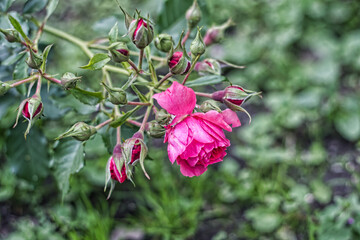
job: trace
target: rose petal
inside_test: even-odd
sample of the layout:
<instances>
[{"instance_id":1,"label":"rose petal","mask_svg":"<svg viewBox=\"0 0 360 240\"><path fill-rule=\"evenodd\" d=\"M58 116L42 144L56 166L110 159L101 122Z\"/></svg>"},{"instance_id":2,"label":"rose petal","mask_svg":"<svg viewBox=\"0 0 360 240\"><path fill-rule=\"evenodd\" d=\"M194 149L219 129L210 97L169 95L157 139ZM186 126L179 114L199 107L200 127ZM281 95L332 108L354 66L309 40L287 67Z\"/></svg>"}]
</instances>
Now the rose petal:
<instances>
[{"instance_id":1,"label":"rose petal","mask_svg":"<svg viewBox=\"0 0 360 240\"><path fill-rule=\"evenodd\" d=\"M221 113L223 117L225 122L230 125L232 125L233 128L241 126L241 123L236 113L230 109L227 109L221 112Z\"/></svg>"},{"instance_id":2,"label":"rose petal","mask_svg":"<svg viewBox=\"0 0 360 240\"><path fill-rule=\"evenodd\" d=\"M186 161L183 160L178 162L180 166L180 170L183 175L189 177L198 176L204 173L207 169L205 166L201 165L197 165L194 167L189 166Z\"/></svg>"},{"instance_id":3,"label":"rose petal","mask_svg":"<svg viewBox=\"0 0 360 240\"><path fill-rule=\"evenodd\" d=\"M197 119L190 116L191 117L186 118L185 121L187 125L193 134L193 138L197 140L198 142L203 143L210 143L214 141L214 137L213 139L202 127L201 124L202 120Z\"/></svg>"},{"instance_id":4,"label":"rose petal","mask_svg":"<svg viewBox=\"0 0 360 240\"><path fill-rule=\"evenodd\" d=\"M225 122L223 117L222 114L221 114L214 110L211 110L211 111L204 113L195 113L191 115L197 117L198 117L206 120L212 123L217 125L222 128L230 132L232 131L232 128Z\"/></svg>"},{"instance_id":5,"label":"rose petal","mask_svg":"<svg viewBox=\"0 0 360 240\"><path fill-rule=\"evenodd\" d=\"M183 115L192 113L196 103L196 96L194 92L191 88L186 87L179 83L175 81L165 92L159 93L152 96L158 101L160 106L166 110L171 114L176 115Z\"/></svg>"}]
</instances>

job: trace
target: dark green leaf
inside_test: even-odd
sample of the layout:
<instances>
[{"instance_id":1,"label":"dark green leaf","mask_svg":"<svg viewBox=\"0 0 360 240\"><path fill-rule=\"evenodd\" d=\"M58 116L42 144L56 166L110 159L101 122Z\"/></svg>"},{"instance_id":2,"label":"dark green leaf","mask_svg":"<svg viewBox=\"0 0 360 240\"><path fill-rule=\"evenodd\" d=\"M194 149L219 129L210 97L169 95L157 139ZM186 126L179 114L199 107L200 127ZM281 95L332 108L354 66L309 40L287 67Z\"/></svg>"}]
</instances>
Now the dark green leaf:
<instances>
[{"instance_id":1,"label":"dark green leaf","mask_svg":"<svg viewBox=\"0 0 360 240\"><path fill-rule=\"evenodd\" d=\"M40 133L36 126L33 127L27 137L27 140L24 139L24 133L27 125L27 121L26 123L20 123L15 129L11 129L10 133L6 139L7 147L6 155L12 170L16 175L27 180L36 181L40 178L47 177L49 168L47 150L47 141L45 137Z\"/></svg>"},{"instance_id":2,"label":"dark green leaf","mask_svg":"<svg viewBox=\"0 0 360 240\"><path fill-rule=\"evenodd\" d=\"M165 29L169 27L173 24L178 20L182 18L184 18L186 10L191 6L192 2L192 0L172 0L170 1L164 1L162 9L162 12L159 14L157 22L157 26L159 27L160 31Z\"/></svg>"},{"instance_id":3,"label":"dark green leaf","mask_svg":"<svg viewBox=\"0 0 360 240\"><path fill-rule=\"evenodd\" d=\"M15 18L10 15L8 17L10 21L10 22L15 29L16 30L18 31L25 40L28 43L32 42L31 41L26 35L23 30L20 24Z\"/></svg>"},{"instance_id":4,"label":"dark green leaf","mask_svg":"<svg viewBox=\"0 0 360 240\"><path fill-rule=\"evenodd\" d=\"M137 106L131 110L128 112L127 112L117 119L112 122L111 122L110 126L116 128L114 127L118 127L125 123L127 119L131 116L138 110L142 107L141 106Z\"/></svg>"},{"instance_id":5,"label":"dark green leaf","mask_svg":"<svg viewBox=\"0 0 360 240\"><path fill-rule=\"evenodd\" d=\"M350 141L354 141L359 139L360 137L360 115L358 111L353 111L355 112L343 112L336 115L335 122L335 126L337 131L346 139Z\"/></svg>"},{"instance_id":6,"label":"dark green leaf","mask_svg":"<svg viewBox=\"0 0 360 240\"><path fill-rule=\"evenodd\" d=\"M208 76L200 77L200 78L186 82L186 86L191 87L199 86L212 85L220 83L226 80L226 78L222 76L214 75L210 75Z\"/></svg>"},{"instance_id":7,"label":"dark green leaf","mask_svg":"<svg viewBox=\"0 0 360 240\"><path fill-rule=\"evenodd\" d=\"M28 56L26 55L28 54L24 53L15 66L13 73L13 78L14 80L21 79L28 77L28 66L25 61L25 58ZM22 84L16 88L21 94L25 95L26 93L25 84Z\"/></svg>"},{"instance_id":8,"label":"dark green leaf","mask_svg":"<svg viewBox=\"0 0 360 240\"><path fill-rule=\"evenodd\" d=\"M18 53L20 54L16 54L12 55L2 62L1 65L5 66L9 66L14 64L16 62L21 58L23 57L25 53Z\"/></svg>"},{"instance_id":9,"label":"dark green leaf","mask_svg":"<svg viewBox=\"0 0 360 240\"><path fill-rule=\"evenodd\" d=\"M73 96L83 103L86 104L90 105L94 105L100 102L103 98L102 93L100 92L93 92L87 91L79 88L75 88L69 90Z\"/></svg>"},{"instance_id":10,"label":"dark green leaf","mask_svg":"<svg viewBox=\"0 0 360 240\"><path fill-rule=\"evenodd\" d=\"M28 0L25 4L23 9L23 13L25 14L37 12L41 10L46 6L47 0Z\"/></svg>"},{"instance_id":11,"label":"dark green leaf","mask_svg":"<svg viewBox=\"0 0 360 240\"><path fill-rule=\"evenodd\" d=\"M0 10L4 12L6 12L8 9L12 4L15 0L4 0L0 1Z\"/></svg>"},{"instance_id":12,"label":"dark green leaf","mask_svg":"<svg viewBox=\"0 0 360 240\"><path fill-rule=\"evenodd\" d=\"M148 99L134 86L136 85L131 85L131 87L136 94L139 98L141 102L148 102Z\"/></svg>"},{"instance_id":13,"label":"dark green leaf","mask_svg":"<svg viewBox=\"0 0 360 240\"><path fill-rule=\"evenodd\" d=\"M110 60L110 59L107 54L102 53L98 53L93 56L87 65L80 67L80 68L84 69L95 70L100 69L106 65Z\"/></svg>"},{"instance_id":14,"label":"dark green leaf","mask_svg":"<svg viewBox=\"0 0 360 240\"><path fill-rule=\"evenodd\" d=\"M53 44L49 45L44 49L42 56L43 58L43 64L42 62L41 68L42 72L45 72L46 70L46 61L50 50L53 45Z\"/></svg>"},{"instance_id":15,"label":"dark green leaf","mask_svg":"<svg viewBox=\"0 0 360 240\"><path fill-rule=\"evenodd\" d=\"M49 1L46 8L47 12L46 17L47 20L50 17L55 10L58 4L59 0L49 0Z\"/></svg>"},{"instance_id":16,"label":"dark green leaf","mask_svg":"<svg viewBox=\"0 0 360 240\"><path fill-rule=\"evenodd\" d=\"M62 197L63 199L69 189L69 181L70 175L79 172L83 168L84 164L84 150L82 142L71 139L67 139L59 142L58 146L54 150L54 155L52 159L54 171L54 174L58 184L58 186L62 193Z\"/></svg>"}]
</instances>

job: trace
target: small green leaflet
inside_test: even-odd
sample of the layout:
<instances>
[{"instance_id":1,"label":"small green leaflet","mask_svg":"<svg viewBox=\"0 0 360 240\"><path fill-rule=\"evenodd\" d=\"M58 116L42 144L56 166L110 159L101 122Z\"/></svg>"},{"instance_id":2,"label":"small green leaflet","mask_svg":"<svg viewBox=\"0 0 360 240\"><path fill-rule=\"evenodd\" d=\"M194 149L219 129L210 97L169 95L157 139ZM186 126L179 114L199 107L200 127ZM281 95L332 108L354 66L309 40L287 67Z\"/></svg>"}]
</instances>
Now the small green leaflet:
<instances>
[{"instance_id":1,"label":"small green leaflet","mask_svg":"<svg viewBox=\"0 0 360 240\"><path fill-rule=\"evenodd\" d=\"M76 87L77 88L71 89L69 90L73 96L81 102L85 104L92 105L94 105L100 102L103 98L102 93L100 92L93 92L84 90Z\"/></svg>"},{"instance_id":2,"label":"small green leaflet","mask_svg":"<svg viewBox=\"0 0 360 240\"><path fill-rule=\"evenodd\" d=\"M10 21L10 22L15 29L16 30L18 31L25 40L27 43L31 43L31 40L27 37L22 28L20 24L15 18L10 15L8 17Z\"/></svg>"},{"instance_id":3,"label":"small green leaflet","mask_svg":"<svg viewBox=\"0 0 360 240\"><path fill-rule=\"evenodd\" d=\"M110 60L110 59L107 54L103 53L97 53L92 57L87 65L79 67L83 69L93 70L97 70L103 68Z\"/></svg>"}]
</instances>

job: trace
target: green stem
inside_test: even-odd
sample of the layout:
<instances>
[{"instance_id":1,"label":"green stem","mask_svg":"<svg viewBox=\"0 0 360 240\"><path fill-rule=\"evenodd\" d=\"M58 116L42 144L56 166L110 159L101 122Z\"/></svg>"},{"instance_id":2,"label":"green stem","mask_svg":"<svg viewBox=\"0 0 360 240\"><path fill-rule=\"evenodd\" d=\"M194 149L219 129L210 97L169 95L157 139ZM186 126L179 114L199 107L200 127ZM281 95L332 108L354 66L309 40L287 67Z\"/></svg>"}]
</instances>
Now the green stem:
<instances>
[{"instance_id":1,"label":"green stem","mask_svg":"<svg viewBox=\"0 0 360 240\"><path fill-rule=\"evenodd\" d=\"M120 126L118 127L117 128L117 144L121 144L121 126Z\"/></svg>"},{"instance_id":2,"label":"green stem","mask_svg":"<svg viewBox=\"0 0 360 240\"><path fill-rule=\"evenodd\" d=\"M188 29L185 36L184 37L181 43L181 45L184 45L186 41L190 35L191 31L191 29Z\"/></svg>"},{"instance_id":3,"label":"green stem","mask_svg":"<svg viewBox=\"0 0 360 240\"><path fill-rule=\"evenodd\" d=\"M137 105L146 106L150 106L151 104L152 103L138 102L133 102L129 101L128 100L127 105Z\"/></svg>"},{"instance_id":4,"label":"green stem","mask_svg":"<svg viewBox=\"0 0 360 240\"><path fill-rule=\"evenodd\" d=\"M20 81L14 80L16 81L18 81L14 83L9 86L14 87L15 87L25 83L30 82L36 79L37 79L38 75L36 74L34 75L33 75L28 78L22 80L18 80Z\"/></svg>"},{"instance_id":5,"label":"green stem","mask_svg":"<svg viewBox=\"0 0 360 240\"><path fill-rule=\"evenodd\" d=\"M54 78L51 77L46 74L41 75L46 79L52 81L53 82L61 85L61 80Z\"/></svg>"},{"instance_id":6,"label":"green stem","mask_svg":"<svg viewBox=\"0 0 360 240\"><path fill-rule=\"evenodd\" d=\"M128 62L132 68L136 71L136 73L140 74L140 73L139 69L138 69L133 61L129 59Z\"/></svg>"},{"instance_id":7,"label":"green stem","mask_svg":"<svg viewBox=\"0 0 360 240\"><path fill-rule=\"evenodd\" d=\"M96 130L98 130L105 126L114 120L111 118L101 123L96 126L95 125Z\"/></svg>"},{"instance_id":8,"label":"green stem","mask_svg":"<svg viewBox=\"0 0 360 240\"><path fill-rule=\"evenodd\" d=\"M39 73L37 76L38 76L38 80L36 89L35 94L36 95L40 96L41 87L41 83L42 77Z\"/></svg>"},{"instance_id":9,"label":"green stem","mask_svg":"<svg viewBox=\"0 0 360 240\"><path fill-rule=\"evenodd\" d=\"M140 49L139 60L138 64L138 68L141 72L142 68L142 64L144 52L144 49Z\"/></svg>"},{"instance_id":10,"label":"green stem","mask_svg":"<svg viewBox=\"0 0 360 240\"><path fill-rule=\"evenodd\" d=\"M195 92L196 95L199 96L210 98L212 98L212 94L205 93L199 92Z\"/></svg>"},{"instance_id":11,"label":"green stem","mask_svg":"<svg viewBox=\"0 0 360 240\"><path fill-rule=\"evenodd\" d=\"M102 68L105 69L107 71L115 72L118 73L129 76L130 75L127 70L113 66L110 65L106 65Z\"/></svg>"},{"instance_id":12,"label":"green stem","mask_svg":"<svg viewBox=\"0 0 360 240\"><path fill-rule=\"evenodd\" d=\"M150 113L152 107L150 106L148 106L145 114L141 125L139 131L142 132L145 130L147 121L149 117Z\"/></svg>"},{"instance_id":13,"label":"green stem","mask_svg":"<svg viewBox=\"0 0 360 240\"><path fill-rule=\"evenodd\" d=\"M131 124L136 126L141 127L142 123L138 122L134 120L129 120L128 118L127 122Z\"/></svg>"},{"instance_id":14,"label":"green stem","mask_svg":"<svg viewBox=\"0 0 360 240\"><path fill-rule=\"evenodd\" d=\"M184 79L182 83L184 86L189 76L193 70L197 61L198 61L201 55L197 55L192 63L191 67Z\"/></svg>"},{"instance_id":15,"label":"green stem","mask_svg":"<svg viewBox=\"0 0 360 240\"><path fill-rule=\"evenodd\" d=\"M172 76L174 75L170 72L164 76L155 87L156 89L160 87L162 83L166 81L166 80Z\"/></svg>"}]
</instances>

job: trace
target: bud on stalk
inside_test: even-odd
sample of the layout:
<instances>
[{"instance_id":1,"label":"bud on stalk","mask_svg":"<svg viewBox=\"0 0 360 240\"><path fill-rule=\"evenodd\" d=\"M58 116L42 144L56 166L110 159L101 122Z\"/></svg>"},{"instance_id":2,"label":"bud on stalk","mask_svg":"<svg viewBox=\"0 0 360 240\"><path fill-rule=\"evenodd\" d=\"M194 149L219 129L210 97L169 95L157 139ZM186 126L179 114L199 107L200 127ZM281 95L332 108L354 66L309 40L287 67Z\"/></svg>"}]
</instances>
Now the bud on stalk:
<instances>
[{"instance_id":1,"label":"bud on stalk","mask_svg":"<svg viewBox=\"0 0 360 240\"><path fill-rule=\"evenodd\" d=\"M192 29L200 22L202 14L199 6L197 0L194 0L192 6L186 11L186 15L185 16L187 20L189 30L190 29Z\"/></svg>"},{"instance_id":2,"label":"bud on stalk","mask_svg":"<svg viewBox=\"0 0 360 240\"><path fill-rule=\"evenodd\" d=\"M61 78L61 84L65 90L67 90L75 88L78 81L80 81L81 77L76 77L73 73L69 72L66 72Z\"/></svg>"},{"instance_id":3,"label":"bud on stalk","mask_svg":"<svg viewBox=\"0 0 360 240\"><path fill-rule=\"evenodd\" d=\"M129 54L129 50L126 44L122 42L116 42L112 44L111 44L108 49L109 51L109 56L114 62L119 63L126 62L128 61L130 56Z\"/></svg>"},{"instance_id":4,"label":"bud on stalk","mask_svg":"<svg viewBox=\"0 0 360 240\"><path fill-rule=\"evenodd\" d=\"M41 66L43 62L43 59L41 55L37 53L35 53L30 47L29 49L29 53L30 53L28 58L27 58L26 62L29 67L33 69L39 69Z\"/></svg>"},{"instance_id":5,"label":"bud on stalk","mask_svg":"<svg viewBox=\"0 0 360 240\"><path fill-rule=\"evenodd\" d=\"M153 120L149 122L149 129L148 131L151 137L158 138L160 138L164 136L165 134L165 128L162 126L157 122Z\"/></svg>"},{"instance_id":6,"label":"bud on stalk","mask_svg":"<svg viewBox=\"0 0 360 240\"><path fill-rule=\"evenodd\" d=\"M133 42L136 46L136 47L140 49L144 49L146 46L150 44L153 39L154 32L149 20L146 20L139 16L138 17L138 18L130 23L128 30L128 33Z\"/></svg>"},{"instance_id":7,"label":"bud on stalk","mask_svg":"<svg viewBox=\"0 0 360 240\"><path fill-rule=\"evenodd\" d=\"M161 34L156 37L158 38L155 38L155 47L159 50L163 52L168 52L172 49L173 45L173 41L172 37L168 34Z\"/></svg>"},{"instance_id":8,"label":"bud on stalk","mask_svg":"<svg viewBox=\"0 0 360 240\"><path fill-rule=\"evenodd\" d=\"M73 137L77 140L81 141L85 141L87 140L98 131L96 129L94 126L91 126L83 122L79 122L75 124L69 129L69 130L62 134L58 137L55 139L58 140L67 137Z\"/></svg>"},{"instance_id":9,"label":"bud on stalk","mask_svg":"<svg viewBox=\"0 0 360 240\"><path fill-rule=\"evenodd\" d=\"M112 104L119 105L123 105L127 104L127 97L126 93L123 89L119 88L117 88L111 87L107 85L103 82L102 83L102 84L105 88L108 94L108 99Z\"/></svg>"},{"instance_id":10,"label":"bud on stalk","mask_svg":"<svg viewBox=\"0 0 360 240\"><path fill-rule=\"evenodd\" d=\"M181 44L184 32L183 31L180 37L179 42L176 48L175 49L171 49L168 59L168 65L170 69L170 72L174 74L182 74L180 75L186 74L189 70L191 66L191 63L185 49Z\"/></svg>"},{"instance_id":11,"label":"bud on stalk","mask_svg":"<svg viewBox=\"0 0 360 240\"><path fill-rule=\"evenodd\" d=\"M201 30L199 27L195 38L192 42L190 46L190 50L193 56L193 57L198 56L199 56L205 53L206 47L203 41L201 34Z\"/></svg>"},{"instance_id":12,"label":"bud on stalk","mask_svg":"<svg viewBox=\"0 0 360 240\"><path fill-rule=\"evenodd\" d=\"M206 59L204 60L196 63L194 70L198 72L201 75L212 74L221 75L221 66L219 62L217 60L213 59Z\"/></svg>"},{"instance_id":13,"label":"bud on stalk","mask_svg":"<svg viewBox=\"0 0 360 240\"><path fill-rule=\"evenodd\" d=\"M11 43L14 42L21 42L21 39L19 33L13 29L1 29L0 27L0 32L4 34L7 41Z\"/></svg>"},{"instance_id":14,"label":"bud on stalk","mask_svg":"<svg viewBox=\"0 0 360 240\"><path fill-rule=\"evenodd\" d=\"M218 43L223 40L224 36L224 33L226 29L234 24L230 18L229 20L222 25L218 26L211 27L206 33L204 37L204 42L206 46L208 46L215 43Z\"/></svg>"}]
</instances>

